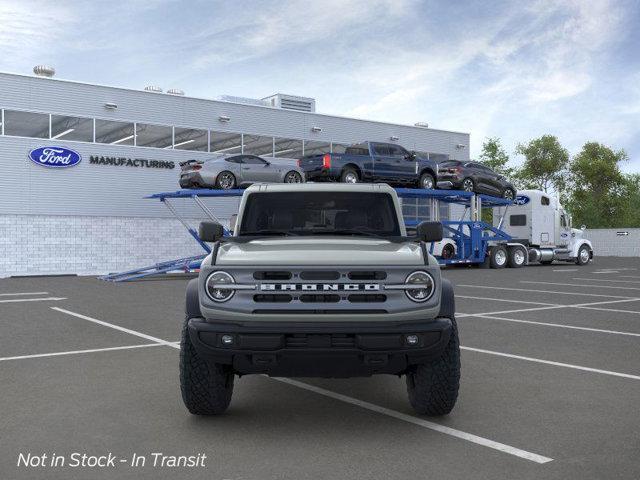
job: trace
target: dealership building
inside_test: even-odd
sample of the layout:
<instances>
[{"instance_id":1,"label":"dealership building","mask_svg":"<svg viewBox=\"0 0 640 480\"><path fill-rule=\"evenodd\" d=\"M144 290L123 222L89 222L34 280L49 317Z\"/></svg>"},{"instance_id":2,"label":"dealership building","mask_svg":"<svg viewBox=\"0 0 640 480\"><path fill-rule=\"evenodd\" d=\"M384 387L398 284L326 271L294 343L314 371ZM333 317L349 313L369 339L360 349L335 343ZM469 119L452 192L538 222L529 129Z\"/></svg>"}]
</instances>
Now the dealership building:
<instances>
[{"instance_id":1,"label":"dealership building","mask_svg":"<svg viewBox=\"0 0 640 480\"><path fill-rule=\"evenodd\" d=\"M55 79L51 68L36 67L34 76L0 73L0 182L2 190L0 209L0 276L50 274L97 274L118 271L179 257L203 253L201 248L161 202L143 198L153 193L177 190L181 162L192 159L204 160L221 153L242 153L282 158L283 163L313 153L343 152L346 145L363 141L392 142L441 160L447 158L465 160L469 159L469 134L434 129L420 123L414 126L385 123L316 113L314 99L280 94L262 99L223 97L215 100L191 97L178 90L163 91L155 86L136 90ZM31 160L30 152L51 149L68 149L78 154L73 166L53 169ZM207 199L207 205L224 223L237 210L238 198ZM195 225L203 212L186 201L175 204L179 213ZM428 218L432 215L427 207L405 204L406 215Z\"/></svg>"}]
</instances>

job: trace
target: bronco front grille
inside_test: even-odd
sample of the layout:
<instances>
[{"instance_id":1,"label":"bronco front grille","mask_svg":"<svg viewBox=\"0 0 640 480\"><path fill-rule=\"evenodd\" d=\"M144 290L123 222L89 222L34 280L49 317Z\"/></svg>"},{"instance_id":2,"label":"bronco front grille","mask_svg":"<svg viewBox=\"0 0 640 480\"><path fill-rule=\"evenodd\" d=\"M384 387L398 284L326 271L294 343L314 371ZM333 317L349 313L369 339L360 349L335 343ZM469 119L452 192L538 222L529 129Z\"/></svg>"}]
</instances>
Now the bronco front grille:
<instances>
[{"instance_id":1,"label":"bronco front grille","mask_svg":"<svg viewBox=\"0 0 640 480\"><path fill-rule=\"evenodd\" d=\"M356 344L354 335L348 334L329 334L325 335L321 334L292 334L285 337L285 346L288 348L353 348Z\"/></svg>"}]
</instances>

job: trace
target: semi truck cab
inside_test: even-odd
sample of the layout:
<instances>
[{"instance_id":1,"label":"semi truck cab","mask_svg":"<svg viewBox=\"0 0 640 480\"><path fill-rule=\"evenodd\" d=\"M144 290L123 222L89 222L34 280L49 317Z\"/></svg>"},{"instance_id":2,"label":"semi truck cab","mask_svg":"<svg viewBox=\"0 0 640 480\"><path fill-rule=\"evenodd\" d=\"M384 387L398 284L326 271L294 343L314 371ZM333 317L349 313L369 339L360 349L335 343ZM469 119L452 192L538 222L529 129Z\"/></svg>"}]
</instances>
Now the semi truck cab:
<instances>
[{"instance_id":1,"label":"semi truck cab","mask_svg":"<svg viewBox=\"0 0 640 480\"><path fill-rule=\"evenodd\" d=\"M581 265L588 263L593 259L593 249L591 243L583 237L585 227L578 229L572 228L571 217L562 206L557 198L538 190L519 191L513 205L509 207L505 218L500 226L501 216L494 214L494 226L501 227L506 233L512 237L512 242L520 243L526 246L528 250L529 263L537 263L548 264L554 261L573 261Z\"/></svg>"}]
</instances>

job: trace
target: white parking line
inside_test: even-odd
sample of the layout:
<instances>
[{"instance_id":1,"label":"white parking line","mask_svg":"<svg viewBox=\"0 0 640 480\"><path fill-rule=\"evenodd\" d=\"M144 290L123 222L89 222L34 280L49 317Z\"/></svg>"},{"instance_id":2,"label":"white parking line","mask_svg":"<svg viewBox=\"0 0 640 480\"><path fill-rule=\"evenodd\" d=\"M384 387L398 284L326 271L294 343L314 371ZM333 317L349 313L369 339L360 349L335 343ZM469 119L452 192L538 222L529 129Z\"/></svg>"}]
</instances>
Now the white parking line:
<instances>
[{"instance_id":1,"label":"white parking line","mask_svg":"<svg viewBox=\"0 0 640 480\"><path fill-rule=\"evenodd\" d=\"M630 299L634 300L638 298L636 297L621 296L590 293L570 292L565 292L545 290L527 289L522 288L504 287L491 286L479 285L457 284L456 287L476 288L483 289L489 289L513 291L518 291L530 293L543 293L578 296L599 297L626 299Z\"/></svg>"},{"instance_id":2,"label":"white parking line","mask_svg":"<svg viewBox=\"0 0 640 480\"><path fill-rule=\"evenodd\" d=\"M350 397L326 390L301 382L284 378L272 378L276 380L348 403L379 413L427 428L490 448L538 463L546 463L552 461L553 459L539 455L465 432L424 420ZM55 307L49 307L54 310L140 337L154 341L158 345L162 345L180 350L179 342L170 342L139 332L67 310Z\"/></svg>"},{"instance_id":3,"label":"white parking line","mask_svg":"<svg viewBox=\"0 0 640 480\"><path fill-rule=\"evenodd\" d=\"M61 356L90 353L123 350L142 348L158 346L163 346L163 344L157 343L152 343L148 344L134 345L125 346L102 348L81 350L47 353L41 354L25 355L9 357L1 357L0 361L6 361L27 359L48 357Z\"/></svg>"},{"instance_id":4,"label":"white parking line","mask_svg":"<svg viewBox=\"0 0 640 480\"><path fill-rule=\"evenodd\" d=\"M554 269L551 271L558 272L570 272L579 271L579 269Z\"/></svg>"},{"instance_id":5,"label":"white parking line","mask_svg":"<svg viewBox=\"0 0 640 480\"><path fill-rule=\"evenodd\" d=\"M518 283L531 284L556 285L563 286L579 287L596 288L601 288L621 290L633 290L637 291L640 290L640 287L628 287L605 285L592 285L580 284L564 283L554 282L532 281L528 281L522 280Z\"/></svg>"},{"instance_id":6,"label":"white parking line","mask_svg":"<svg viewBox=\"0 0 640 480\"><path fill-rule=\"evenodd\" d=\"M553 327L571 329L599 333L612 334L628 336L640 337L640 333L627 332L610 330L593 328L562 324L516 319L487 315L482 315L466 314L463 318L473 317L518 323Z\"/></svg>"},{"instance_id":7,"label":"white parking line","mask_svg":"<svg viewBox=\"0 0 640 480\"><path fill-rule=\"evenodd\" d=\"M594 305L602 305L616 303L622 303L640 301L640 298L627 298L620 300L610 300L606 301L564 305L560 304L550 304L550 306L518 309L495 311L491 312L471 313L456 313L456 317L481 316L492 315L496 315L508 313L518 313L567 308L579 308L620 312L627 312L636 313L635 311L619 310L608 308L602 308L594 307Z\"/></svg>"},{"instance_id":8,"label":"white parking line","mask_svg":"<svg viewBox=\"0 0 640 480\"><path fill-rule=\"evenodd\" d=\"M588 278L572 277L572 280L589 281L608 282L615 283L636 284L640 284L640 281L622 280L605 279L601 278Z\"/></svg>"},{"instance_id":9,"label":"white parking line","mask_svg":"<svg viewBox=\"0 0 640 480\"><path fill-rule=\"evenodd\" d=\"M22 298L18 299L6 299L0 300L0 303L12 303L27 302L50 301L59 301L68 299L65 297L44 297L42 298L32 298L26 299Z\"/></svg>"},{"instance_id":10,"label":"white parking line","mask_svg":"<svg viewBox=\"0 0 640 480\"><path fill-rule=\"evenodd\" d=\"M272 378L274 380L316 393L324 396L350 404L381 414L458 438L486 447L496 450L540 464L548 463L554 459L520 449L482 437L425 420L364 401L328 390L305 383L287 378Z\"/></svg>"},{"instance_id":11,"label":"white parking line","mask_svg":"<svg viewBox=\"0 0 640 480\"><path fill-rule=\"evenodd\" d=\"M48 292L21 292L17 293L0 293L0 296L16 296L35 295L47 295L50 293Z\"/></svg>"},{"instance_id":12,"label":"white parking line","mask_svg":"<svg viewBox=\"0 0 640 480\"><path fill-rule=\"evenodd\" d=\"M473 296L459 295L455 295L455 298L459 298L479 300L483 300L501 302L517 303L526 304L538 305L551 306L557 306L557 304L548 303L516 300L496 298L484 297Z\"/></svg>"},{"instance_id":13,"label":"white parking line","mask_svg":"<svg viewBox=\"0 0 640 480\"><path fill-rule=\"evenodd\" d=\"M488 350L470 347L461 346L460 348L464 350L487 354L515 359L561 367L584 371L631 379L636 380L640 380L640 376L618 372L598 369L576 365L530 357L523 356Z\"/></svg>"},{"instance_id":14,"label":"white parking line","mask_svg":"<svg viewBox=\"0 0 640 480\"><path fill-rule=\"evenodd\" d=\"M53 310L73 316L78 318L114 329L123 332L143 338L164 345L170 346L175 348L174 343L166 341L157 337L155 337L133 330L113 324L106 322L61 308L55 307L49 307Z\"/></svg>"}]
</instances>

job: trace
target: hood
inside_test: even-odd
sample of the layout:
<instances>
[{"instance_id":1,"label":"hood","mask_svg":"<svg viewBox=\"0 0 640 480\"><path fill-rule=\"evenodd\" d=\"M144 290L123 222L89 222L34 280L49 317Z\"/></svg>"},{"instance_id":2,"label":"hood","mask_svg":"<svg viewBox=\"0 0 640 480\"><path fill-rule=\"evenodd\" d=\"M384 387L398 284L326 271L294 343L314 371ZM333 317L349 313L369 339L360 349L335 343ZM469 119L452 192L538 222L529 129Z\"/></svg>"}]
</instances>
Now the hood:
<instances>
[{"instance_id":1,"label":"hood","mask_svg":"<svg viewBox=\"0 0 640 480\"><path fill-rule=\"evenodd\" d=\"M280 238L253 240L246 243L224 243L220 245L216 261L217 265L232 265L236 266L245 265L325 265L334 267L341 265L424 265L420 244L410 242L394 243L384 240L359 238L327 237L322 237L290 238Z\"/></svg>"},{"instance_id":2,"label":"hood","mask_svg":"<svg viewBox=\"0 0 640 480\"><path fill-rule=\"evenodd\" d=\"M572 237L577 238L582 238L585 230L573 228L571 229L572 233Z\"/></svg>"}]
</instances>

